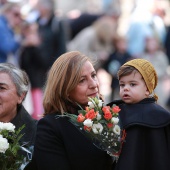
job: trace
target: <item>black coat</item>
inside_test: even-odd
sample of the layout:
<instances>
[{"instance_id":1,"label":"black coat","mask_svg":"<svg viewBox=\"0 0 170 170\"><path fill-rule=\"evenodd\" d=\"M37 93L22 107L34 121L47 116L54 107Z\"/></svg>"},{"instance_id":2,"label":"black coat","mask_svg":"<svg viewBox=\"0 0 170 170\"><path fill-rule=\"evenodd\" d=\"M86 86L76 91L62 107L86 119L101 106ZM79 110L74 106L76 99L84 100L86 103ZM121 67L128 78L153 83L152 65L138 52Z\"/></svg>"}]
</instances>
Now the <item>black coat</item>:
<instances>
[{"instance_id":1,"label":"black coat","mask_svg":"<svg viewBox=\"0 0 170 170\"><path fill-rule=\"evenodd\" d=\"M170 26L167 27L167 32L165 40L165 44L164 45L168 59L169 59L169 65L170 63Z\"/></svg>"},{"instance_id":2,"label":"black coat","mask_svg":"<svg viewBox=\"0 0 170 170\"><path fill-rule=\"evenodd\" d=\"M107 170L111 169L112 163L111 157L104 151L101 150L94 146L92 142L88 139L71 123L69 121L66 117L64 118L61 117L57 118L57 114L50 114L42 118L38 123L37 134L35 143L35 147L33 160L31 164L37 166L37 168L30 168L29 170L37 169L38 170L96 170L94 169L101 170Z\"/></svg>"},{"instance_id":3,"label":"black coat","mask_svg":"<svg viewBox=\"0 0 170 170\"><path fill-rule=\"evenodd\" d=\"M38 47L40 52L41 57L43 61L44 64L45 62L44 70L47 71L52 65L55 60L61 55L66 52L66 40L64 28L63 21L58 18L53 14L50 18L46 24L41 24L41 18L38 18L37 22L39 27L38 31L41 39L41 45Z\"/></svg>"},{"instance_id":4,"label":"black coat","mask_svg":"<svg viewBox=\"0 0 170 170\"><path fill-rule=\"evenodd\" d=\"M25 70L29 77L31 83L31 87L34 88L43 88L45 83L46 73L47 75L46 69L43 68L46 67L46 61L43 60L43 56L41 56L41 53L39 48L32 46L28 46L30 47L26 47L22 48L20 56L20 67L24 70Z\"/></svg>"},{"instance_id":5,"label":"black coat","mask_svg":"<svg viewBox=\"0 0 170 170\"><path fill-rule=\"evenodd\" d=\"M36 128L37 120L34 120L30 115L21 104L18 108L17 114L11 122L12 123L15 125L16 129L17 129L24 125L25 123L25 128L21 131L22 132L20 133L25 135L21 138L20 142L23 143L28 143L27 147L28 146L34 145L35 138L36 132Z\"/></svg>"},{"instance_id":6,"label":"black coat","mask_svg":"<svg viewBox=\"0 0 170 170\"><path fill-rule=\"evenodd\" d=\"M109 105L116 103L120 106L121 110L119 115L121 122L121 126L125 129L127 134L125 142L123 146L121 154L119 159L114 169L115 170L126 170L124 169L131 170L170 170L170 113L160 106L156 104L154 99L150 98L151 99L145 99L138 103L134 104L126 104L122 102L113 102Z\"/></svg>"}]
</instances>

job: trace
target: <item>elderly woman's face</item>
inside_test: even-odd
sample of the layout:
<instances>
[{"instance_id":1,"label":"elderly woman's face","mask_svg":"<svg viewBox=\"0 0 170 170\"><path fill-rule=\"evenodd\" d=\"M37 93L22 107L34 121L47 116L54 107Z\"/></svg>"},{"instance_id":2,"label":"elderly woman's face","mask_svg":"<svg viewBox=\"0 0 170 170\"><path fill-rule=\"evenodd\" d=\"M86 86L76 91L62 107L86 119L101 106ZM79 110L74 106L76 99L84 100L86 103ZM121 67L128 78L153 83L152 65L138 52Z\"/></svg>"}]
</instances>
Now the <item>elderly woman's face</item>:
<instances>
[{"instance_id":1,"label":"elderly woman's face","mask_svg":"<svg viewBox=\"0 0 170 170\"><path fill-rule=\"evenodd\" d=\"M82 68L81 77L77 86L70 92L69 97L71 100L76 102L82 105L86 105L88 101L88 97L94 97L99 96L99 85L98 80L96 75L96 71L95 71L93 66L88 60L83 66Z\"/></svg>"},{"instance_id":2,"label":"elderly woman's face","mask_svg":"<svg viewBox=\"0 0 170 170\"><path fill-rule=\"evenodd\" d=\"M17 94L16 88L10 77L7 73L0 73L0 121L10 121L10 119L14 118L17 112L17 104L20 104L22 101L22 97L19 97Z\"/></svg>"}]
</instances>

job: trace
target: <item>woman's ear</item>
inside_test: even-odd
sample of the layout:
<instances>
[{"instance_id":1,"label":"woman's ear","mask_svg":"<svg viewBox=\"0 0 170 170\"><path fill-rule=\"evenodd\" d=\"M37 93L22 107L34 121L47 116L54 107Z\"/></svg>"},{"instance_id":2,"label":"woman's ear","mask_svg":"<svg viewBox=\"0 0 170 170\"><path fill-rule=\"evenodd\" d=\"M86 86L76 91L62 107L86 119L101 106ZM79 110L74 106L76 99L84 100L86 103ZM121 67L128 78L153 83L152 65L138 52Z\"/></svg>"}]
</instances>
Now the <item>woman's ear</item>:
<instances>
[{"instance_id":1,"label":"woman's ear","mask_svg":"<svg viewBox=\"0 0 170 170\"><path fill-rule=\"evenodd\" d=\"M18 99L18 104L21 104L24 99L26 95L26 93L22 93L21 97L20 95Z\"/></svg>"}]
</instances>

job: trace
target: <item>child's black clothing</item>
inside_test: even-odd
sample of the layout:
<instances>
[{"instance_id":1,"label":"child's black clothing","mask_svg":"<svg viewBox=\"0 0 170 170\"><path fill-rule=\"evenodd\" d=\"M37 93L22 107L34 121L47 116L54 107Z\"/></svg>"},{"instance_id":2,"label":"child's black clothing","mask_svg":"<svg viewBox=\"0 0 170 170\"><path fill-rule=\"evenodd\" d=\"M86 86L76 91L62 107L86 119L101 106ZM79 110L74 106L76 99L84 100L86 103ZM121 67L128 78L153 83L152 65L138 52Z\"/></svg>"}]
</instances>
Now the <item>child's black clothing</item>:
<instances>
[{"instance_id":1,"label":"child's black clothing","mask_svg":"<svg viewBox=\"0 0 170 170\"><path fill-rule=\"evenodd\" d=\"M126 136L125 142L123 145L122 151L119 159L116 165L114 170L126 170L124 169L131 170L170 170L170 113L156 103L154 98L147 98L135 104L127 104L122 101L114 101L108 105L116 104L120 106L121 111L119 112L121 127L126 130L127 135Z\"/></svg>"}]
</instances>

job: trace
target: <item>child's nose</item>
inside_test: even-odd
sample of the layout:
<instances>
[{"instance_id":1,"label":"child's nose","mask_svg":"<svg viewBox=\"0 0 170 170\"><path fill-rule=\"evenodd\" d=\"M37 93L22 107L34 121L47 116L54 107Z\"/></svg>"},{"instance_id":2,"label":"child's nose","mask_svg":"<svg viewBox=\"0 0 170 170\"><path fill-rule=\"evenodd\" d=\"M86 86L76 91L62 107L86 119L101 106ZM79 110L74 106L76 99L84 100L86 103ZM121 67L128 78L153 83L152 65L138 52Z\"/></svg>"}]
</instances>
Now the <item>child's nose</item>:
<instances>
[{"instance_id":1,"label":"child's nose","mask_svg":"<svg viewBox=\"0 0 170 170\"><path fill-rule=\"evenodd\" d=\"M127 85L124 86L124 91L128 91L129 90L129 86Z\"/></svg>"}]
</instances>

